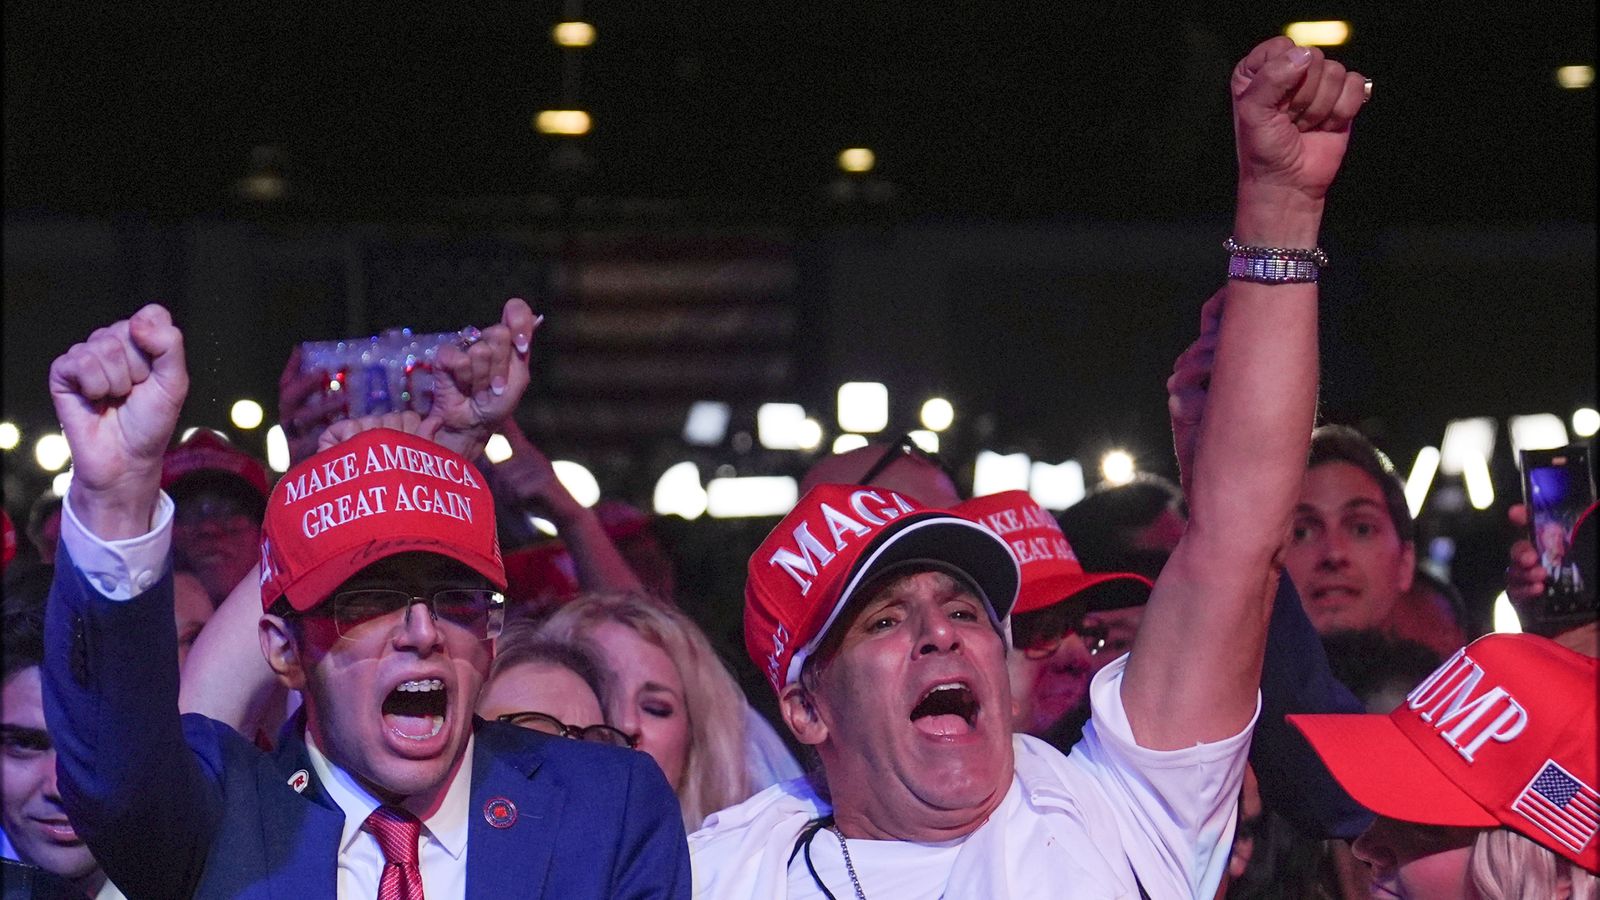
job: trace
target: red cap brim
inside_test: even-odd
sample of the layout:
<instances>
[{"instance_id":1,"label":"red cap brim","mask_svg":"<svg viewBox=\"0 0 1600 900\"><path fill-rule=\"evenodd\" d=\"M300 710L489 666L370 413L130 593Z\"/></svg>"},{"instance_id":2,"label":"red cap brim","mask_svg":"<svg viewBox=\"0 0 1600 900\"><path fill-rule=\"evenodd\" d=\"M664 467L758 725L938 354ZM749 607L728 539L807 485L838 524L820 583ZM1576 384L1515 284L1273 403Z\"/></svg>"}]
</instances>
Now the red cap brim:
<instances>
[{"instance_id":1,"label":"red cap brim","mask_svg":"<svg viewBox=\"0 0 1600 900\"><path fill-rule=\"evenodd\" d=\"M1153 585L1149 579L1133 573L1080 573L1054 575L1031 579L1024 578L1012 614L1022 614L1044 609L1074 597L1092 588L1109 583L1126 583L1130 589L1143 586L1146 600ZM1136 602L1123 605L1138 605Z\"/></svg>"},{"instance_id":2,"label":"red cap brim","mask_svg":"<svg viewBox=\"0 0 1600 900\"><path fill-rule=\"evenodd\" d=\"M1410 822L1439 826L1496 827L1503 824L1453 783L1402 733L1389 716L1364 714L1288 715L1287 720L1302 732L1338 782L1359 803L1380 816Z\"/></svg>"},{"instance_id":3,"label":"red cap brim","mask_svg":"<svg viewBox=\"0 0 1600 900\"><path fill-rule=\"evenodd\" d=\"M362 569L386 558L409 552L425 552L447 557L462 563L485 577L499 590L504 591L508 585L503 567L493 560L440 541L435 537L397 536L382 542L382 549L375 551L370 544L361 544L333 556L297 577L283 595L295 611L305 612L329 598L335 589ZM270 609L271 601L263 604Z\"/></svg>"}]
</instances>

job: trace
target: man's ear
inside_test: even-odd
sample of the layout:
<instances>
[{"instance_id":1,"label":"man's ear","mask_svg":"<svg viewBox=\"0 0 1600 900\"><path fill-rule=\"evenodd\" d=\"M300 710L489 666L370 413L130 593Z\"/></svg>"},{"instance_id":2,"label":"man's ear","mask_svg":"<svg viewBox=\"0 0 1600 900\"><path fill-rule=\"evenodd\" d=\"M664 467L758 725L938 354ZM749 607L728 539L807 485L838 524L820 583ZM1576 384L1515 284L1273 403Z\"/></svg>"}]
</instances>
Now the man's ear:
<instances>
[{"instance_id":1,"label":"man's ear","mask_svg":"<svg viewBox=\"0 0 1600 900\"><path fill-rule=\"evenodd\" d=\"M779 699L781 713L788 728L800 743L810 746L817 746L828 738L828 730L817 709L812 695L801 683L788 684L780 693Z\"/></svg>"},{"instance_id":2,"label":"man's ear","mask_svg":"<svg viewBox=\"0 0 1600 900\"><path fill-rule=\"evenodd\" d=\"M1416 548L1414 542L1404 541L1402 547L1402 552L1399 564L1401 568L1398 581L1399 591L1403 593L1411 589L1416 574Z\"/></svg>"},{"instance_id":3,"label":"man's ear","mask_svg":"<svg viewBox=\"0 0 1600 900\"><path fill-rule=\"evenodd\" d=\"M294 631L282 617L265 613L258 622L258 635L262 652L269 666L276 673L279 683L290 690L304 691L306 677Z\"/></svg>"}]
</instances>

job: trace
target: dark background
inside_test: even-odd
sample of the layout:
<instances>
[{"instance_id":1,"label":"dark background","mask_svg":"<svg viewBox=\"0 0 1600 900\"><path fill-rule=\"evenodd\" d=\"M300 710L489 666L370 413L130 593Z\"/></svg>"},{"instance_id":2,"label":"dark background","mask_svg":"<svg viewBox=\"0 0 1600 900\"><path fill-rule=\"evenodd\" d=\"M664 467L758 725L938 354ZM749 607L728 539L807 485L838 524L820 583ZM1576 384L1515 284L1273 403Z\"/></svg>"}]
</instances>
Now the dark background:
<instances>
[{"instance_id":1,"label":"dark background","mask_svg":"<svg viewBox=\"0 0 1600 900\"><path fill-rule=\"evenodd\" d=\"M833 431L832 388L847 379L889 382L898 426L911 426L920 399L937 391L955 400L959 418L945 449L962 466L981 446L1094 464L1105 448L1127 445L1145 469L1171 474L1161 382L1220 275L1234 179L1226 75L1249 47L1297 19L1349 19L1352 41L1328 52L1376 80L1325 221L1324 418L1363 426L1405 469L1454 417L1498 417L1496 508L1479 514L1461 506L1459 483L1442 478L1423 536L1449 535L1460 547L1454 575L1477 608L1491 597L1509 533L1502 510L1518 493L1504 417L1595 405L1595 90L1561 90L1554 69L1595 60L1593 4L1223 4L569 3L599 30L592 49L563 53L548 28L568 15L558 3L8 4L5 10L5 417L23 426L25 444L5 457L8 508L15 515L46 482L31 461L31 436L51 426L43 376L50 359L93 328L155 299L168 303L188 332L196 383L184 424L224 425L231 399L250 395L272 410L278 370L293 341L367 333L391 324L443 329L492 318L505 296L525 295L550 316L523 421L552 454L585 461L609 493L647 506L655 476L680 457L749 474L800 471L808 455L684 447L676 435L690 400L729 399L736 431L749 430L759 401L802 401ZM647 279L686 262L720 271L756 263L766 274L729 289L704 283L660 293L585 282L610 264L642 265ZM543 137L529 126L538 110L568 104L592 111L595 131L581 140ZM718 526L758 538L761 524L674 527L691 556L719 545ZM254 167L284 179L286 195L268 203L242 198L236 185ZM870 177L841 177L834 156L858 144L878 154ZM699 568L695 587L728 595L736 581ZM235 437L259 449L261 431Z\"/></svg>"}]
</instances>

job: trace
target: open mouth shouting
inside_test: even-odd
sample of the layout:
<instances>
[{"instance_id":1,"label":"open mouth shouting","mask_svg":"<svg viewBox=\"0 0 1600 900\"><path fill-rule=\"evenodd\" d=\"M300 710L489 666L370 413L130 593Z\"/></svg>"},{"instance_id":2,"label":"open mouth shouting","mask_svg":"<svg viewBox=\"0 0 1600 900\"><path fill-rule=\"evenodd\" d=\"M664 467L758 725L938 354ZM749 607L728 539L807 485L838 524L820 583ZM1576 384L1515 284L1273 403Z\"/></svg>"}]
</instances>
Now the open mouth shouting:
<instances>
[{"instance_id":1,"label":"open mouth shouting","mask_svg":"<svg viewBox=\"0 0 1600 900\"><path fill-rule=\"evenodd\" d=\"M420 678L403 681L393 688L385 698L381 708L384 725L388 733L399 740L402 749L425 750L444 731L449 703L449 691L441 678Z\"/></svg>"},{"instance_id":2,"label":"open mouth shouting","mask_svg":"<svg viewBox=\"0 0 1600 900\"><path fill-rule=\"evenodd\" d=\"M919 731L931 737L948 739L971 734L975 731L979 707L978 696L964 680L949 680L936 683L927 690L911 711L910 720Z\"/></svg>"}]
</instances>

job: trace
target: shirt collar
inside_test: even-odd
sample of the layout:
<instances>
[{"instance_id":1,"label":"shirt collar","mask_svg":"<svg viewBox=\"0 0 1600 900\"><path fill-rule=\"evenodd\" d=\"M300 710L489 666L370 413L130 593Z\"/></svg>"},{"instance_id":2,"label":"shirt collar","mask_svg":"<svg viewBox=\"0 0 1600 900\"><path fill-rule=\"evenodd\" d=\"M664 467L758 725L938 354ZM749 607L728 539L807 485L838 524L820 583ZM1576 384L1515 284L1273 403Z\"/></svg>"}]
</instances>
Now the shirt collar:
<instances>
[{"instance_id":1,"label":"shirt collar","mask_svg":"<svg viewBox=\"0 0 1600 900\"><path fill-rule=\"evenodd\" d=\"M363 824L381 802L363 787L352 775L326 758L308 729L305 744L312 768L329 796L345 815L339 848L341 855L364 833ZM422 820L424 839L434 841L454 859L460 859L465 850L468 833L468 810L470 798L473 752L475 737L470 735L461 762L442 801L432 814Z\"/></svg>"}]
</instances>

